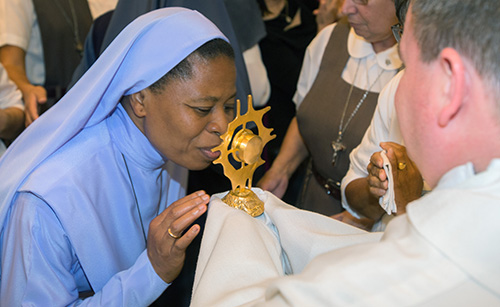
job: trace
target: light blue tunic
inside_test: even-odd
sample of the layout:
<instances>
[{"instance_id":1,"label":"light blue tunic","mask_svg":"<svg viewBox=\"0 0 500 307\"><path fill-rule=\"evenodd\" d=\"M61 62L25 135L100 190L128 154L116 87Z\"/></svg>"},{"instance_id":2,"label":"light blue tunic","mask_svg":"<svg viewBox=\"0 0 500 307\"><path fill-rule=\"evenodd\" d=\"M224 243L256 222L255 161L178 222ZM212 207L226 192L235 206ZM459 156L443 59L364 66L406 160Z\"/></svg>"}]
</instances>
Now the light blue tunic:
<instances>
[{"instance_id":1,"label":"light blue tunic","mask_svg":"<svg viewBox=\"0 0 500 307\"><path fill-rule=\"evenodd\" d=\"M11 307L19 302L49 302L53 305L65 305L75 299L79 292L94 290L97 294L84 302L100 305L137 306L150 304L168 287L154 271L145 252L145 241L142 224L146 235L150 221L171 202L183 196L184 188L162 168L165 161L132 122L120 104L113 115L99 124L85 130L69 142L34 171L20 188L4 233L8 240L0 240L6 253L3 261L11 264L3 268L2 275L9 280L2 280L1 294L2 302ZM138 200L136 206L134 190Z\"/></svg>"}]
</instances>

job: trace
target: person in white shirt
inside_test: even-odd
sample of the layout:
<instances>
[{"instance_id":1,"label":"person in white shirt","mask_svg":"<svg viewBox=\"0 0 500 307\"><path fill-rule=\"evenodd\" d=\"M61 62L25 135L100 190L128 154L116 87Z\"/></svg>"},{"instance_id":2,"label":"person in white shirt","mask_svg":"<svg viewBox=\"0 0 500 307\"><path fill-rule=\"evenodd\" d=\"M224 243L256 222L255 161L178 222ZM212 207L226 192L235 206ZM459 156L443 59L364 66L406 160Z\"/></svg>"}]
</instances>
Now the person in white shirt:
<instances>
[{"instance_id":1,"label":"person in white shirt","mask_svg":"<svg viewBox=\"0 0 500 307\"><path fill-rule=\"evenodd\" d=\"M18 86L22 93L26 108L26 126L39 117L39 108L46 109L64 95L74 70L80 61L83 44L92 20L115 7L117 0L74 0L66 1L56 0L52 1L30 0L0 0L0 60L7 71L10 79Z\"/></svg>"},{"instance_id":2,"label":"person in white shirt","mask_svg":"<svg viewBox=\"0 0 500 307\"><path fill-rule=\"evenodd\" d=\"M0 63L0 157L2 156L6 149L5 141L10 142L14 140L24 127L24 106L22 102L21 92L17 88L13 82L9 79L3 66Z\"/></svg>"}]
</instances>

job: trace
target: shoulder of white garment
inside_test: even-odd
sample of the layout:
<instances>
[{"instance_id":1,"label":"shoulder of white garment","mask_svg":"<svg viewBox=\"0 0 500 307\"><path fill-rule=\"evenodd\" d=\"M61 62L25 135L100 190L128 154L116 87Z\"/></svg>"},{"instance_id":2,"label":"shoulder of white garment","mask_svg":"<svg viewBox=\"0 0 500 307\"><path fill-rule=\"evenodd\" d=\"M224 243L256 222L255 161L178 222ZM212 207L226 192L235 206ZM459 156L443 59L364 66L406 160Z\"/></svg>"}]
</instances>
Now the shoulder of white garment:
<instances>
[{"instance_id":1,"label":"shoulder of white garment","mask_svg":"<svg viewBox=\"0 0 500 307\"><path fill-rule=\"evenodd\" d=\"M31 31L36 30L34 26L38 27L38 25L33 4L31 0L0 0L0 46L7 45L11 45L16 46L24 50L28 50L31 36Z\"/></svg>"},{"instance_id":2,"label":"shoulder of white garment","mask_svg":"<svg viewBox=\"0 0 500 307\"><path fill-rule=\"evenodd\" d=\"M22 94L13 82L9 79L6 71L2 65L0 65L0 108L3 109L10 107L16 107L24 110L24 105L22 99Z\"/></svg>"},{"instance_id":3,"label":"shoulder of white garment","mask_svg":"<svg viewBox=\"0 0 500 307\"><path fill-rule=\"evenodd\" d=\"M497 220L500 213L500 208L498 204L500 200L500 159L493 159L487 169L482 172L476 172L472 163L467 163L452 169L442 176L437 186L430 192L407 206L407 216L422 237L429 241L443 254L481 285L500 297L500 283L498 277L500 273L498 262L500 255L500 245L492 243L499 239L500 225ZM452 228L454 233L449 233Z\"/></svg>"}]
</instances>

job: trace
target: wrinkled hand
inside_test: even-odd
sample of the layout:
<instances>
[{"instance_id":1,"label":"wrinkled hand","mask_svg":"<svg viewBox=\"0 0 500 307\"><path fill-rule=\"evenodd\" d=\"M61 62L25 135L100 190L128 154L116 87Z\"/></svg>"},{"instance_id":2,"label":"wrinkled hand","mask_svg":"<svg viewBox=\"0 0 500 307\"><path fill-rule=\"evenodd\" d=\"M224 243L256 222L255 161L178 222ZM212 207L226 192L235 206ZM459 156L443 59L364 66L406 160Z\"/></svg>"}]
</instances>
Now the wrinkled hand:
<instances>
[{"instance_id":1,"label":"wrinkled hand","mask_svg":"<svg viewBox=\"0 0 500 307\"><path fill-rule=\"evenodd\" d=\"M43 104L47 102L47 94L45 89L41 86L35 86L31 85L24 88L23 87L22 92L25 105L25 123L26 127L28 126L35 120L39 117L38 108L38 104Z\"/></svg>"},{"instance_id":2,"label":"wrinkled hand","mask_svg":"<svg viewBox=\"0 0 500 307\"><path fill-rule=\"evenodd\" d=\"M367 167L368 174L367 179L370 192L377 199L385 194L388 188L387 175L383 167L383 159L381 156L381 152L377 152L371 155L370 162Z\"/></svg>"},{"instance_id":3,"label":"wrinkled hand","mask_svg":"<svg viewBox=\"0 0 500 307\"><path fill-rule=\"evenodd\" d=\"M423 189L423 180L419 171L414 163L408 156L404 146L391 142L384 142L379 145L387 152L387 156L391 164L393 177L395 194L395 200L397 208L397 214L401 214L406 212L406 205L410 202L420 197ZM379 151L371 156L370 163L367 168L369 174L367 179L370 189L370 193L377 198L383 196L387 190L388 186L387 175L383 167L383 160ZM405 164L404 169L398 169L399 162Z\"/></svg>"},{"instance_id":4,"label":"wrinkled hand","mask_svg":"<svg viewBox=\"0 0 500 307\"><path fill-rule=\"evenodd\" d=\"M276 197L281 198L283 197L287 189L289 181L288 177L284 174L275 172L271 169L269 169L262 178L261 178L257 184L257 186L264 190L268 191L274 194Z\"/></svg>"},{"instance_id":5,"label":"wrinkled hand","mask_svg":"<svg viewBox=\"0 0 500 307\"><path fill-rule=\"evenodd\" d=\"M387 157L391 163L394 183L395 199L397 210L397 214L402 214L406 212L406 206L408 203L421 197L423 188L423 179L418 168L415 164L409 157L404 146L390 142L385 142L380 144L383 149L387 151ZM403 169L398 168L399 163L403 163L407 166Z\"/></svg>"},{"instance_id":6,"label":"wrinkled hand","mask_svg":"<svg viewBox=\"0 0 500 307\"><path fill-rule=\"evenodd\" d=\"M198 191L183 198L173 203L155 218L150 224L148 233L147 252L150 261L155 271L165 282L170 283L178 276L184 264L186 249L200 231L200 225L194 225L184 233L186 229L190 225L207 210L207 205L210 198L204 191ZM168 232L169 228L173 235L180 237L175 240Z\"/></svg>"},{"instance_id":7,"label":"wrinkled hand","mask_svg":"<svg viewBox=\"0 0 500 307\"><path fill-rule=\"evenodd\" d=\"M337 21L343 16L341 11L344 0L320 0L319 5L317 9L312 12L316 17L316 21L318 28L318 32L328 25L333 23Z\"/></svg>"}]
</instances>

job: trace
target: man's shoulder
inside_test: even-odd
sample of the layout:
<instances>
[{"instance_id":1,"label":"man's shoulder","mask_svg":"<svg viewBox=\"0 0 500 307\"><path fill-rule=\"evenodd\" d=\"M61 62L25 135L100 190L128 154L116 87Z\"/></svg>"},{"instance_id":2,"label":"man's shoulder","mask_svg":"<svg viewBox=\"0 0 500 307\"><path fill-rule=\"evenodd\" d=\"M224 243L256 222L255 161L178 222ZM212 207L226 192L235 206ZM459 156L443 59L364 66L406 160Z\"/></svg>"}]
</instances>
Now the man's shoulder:
<instances>
[{"instance_id":1,"label":"man's shoulder","mask_svg":"<svg viewBox=\"0 0 500 307\"><path fill-rule=\"evenodd\" d=\"M326 253L314 259L307 267L302 274L293 278L309 289L307 294L302 295L313 296L340 305L352 304L357 305L373 305L376 301L378 305L399 305L394 302L418 306L437 293L447 291L449 287L461 282L467 278L457 267L449 265L449 260L444 257L424 240L412 228L405 216L400 216L389 229L389 233L385 235L380 242L360 244ZM403 284L405 291L400 291Z\"/></svg>"}]
</instances>

